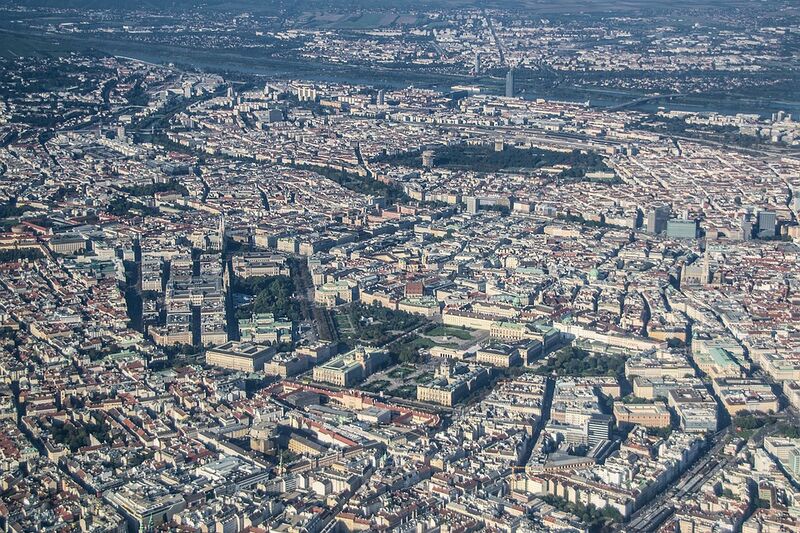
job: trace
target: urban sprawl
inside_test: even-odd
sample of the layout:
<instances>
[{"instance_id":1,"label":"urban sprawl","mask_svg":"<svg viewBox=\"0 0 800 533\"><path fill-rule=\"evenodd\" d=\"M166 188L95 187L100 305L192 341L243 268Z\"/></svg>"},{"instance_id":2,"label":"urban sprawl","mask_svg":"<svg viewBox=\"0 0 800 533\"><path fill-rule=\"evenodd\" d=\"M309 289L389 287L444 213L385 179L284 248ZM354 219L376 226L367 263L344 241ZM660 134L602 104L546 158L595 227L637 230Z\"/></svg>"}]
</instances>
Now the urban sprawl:
<instances>
[{"instance_id":1,"label":"urban sprawl","mask_svg":"<svg viewBox=\"0 0 800 533\"><path fill-rule=\"evenodd\" d=\"M1 62L0 135L0 532L64 531L307 532L574 532L615 531L788 533L800 531L800 119L777 107L772 114L619 109L520 94L520 71L546 62L555 71L625 70L645 64L669 77L686 68L742 73L757 70L760 46L800 27L770 29L712 53L702 28L681 44L666 27L658 43L681 48L677 55L604 53L601 46L565 56L557 46L579 30L545 23L531 30L478 10L465 15L441 15L433 47L419 34L384 28L354 39L329 31L283 29L272 38L303 41L298 55L331 63L407 61L476 76L489 69L501 70L501 91L487 91L466 81L446 90L270 77L242 82L226 75L92 52L7 57ZM185 38L139 21L124 29L138 43ZM104 33L101 16L89 26L35 22L53 35ZM701 132L734 132L741 143L704 139ZM619 29L599 26L585 31L617 39ZM385 23L413 25L422 16ZM682 122L679 135L664 128ZM687 91L684 78L671 91Z\"/></svg>"}]
</instances>

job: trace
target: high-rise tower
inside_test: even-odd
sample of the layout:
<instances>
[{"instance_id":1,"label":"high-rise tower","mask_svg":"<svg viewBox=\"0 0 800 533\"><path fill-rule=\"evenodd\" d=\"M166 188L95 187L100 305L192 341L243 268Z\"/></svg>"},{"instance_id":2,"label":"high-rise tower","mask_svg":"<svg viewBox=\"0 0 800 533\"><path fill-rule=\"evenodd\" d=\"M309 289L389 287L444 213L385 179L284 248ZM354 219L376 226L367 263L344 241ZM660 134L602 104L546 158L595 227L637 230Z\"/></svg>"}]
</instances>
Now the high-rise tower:
<instances>
[{"instance_id":1,"label":"high-rise tower","mask_svg":"<svg viewBox=\"0 0 800 533\"><path fill-rule=\"evenodd\" d=\"M514 70L512 67L508 72L506 78L506 83L505 96L510 98L514 96L515 88Z\"/></svg>"}]
</instances>

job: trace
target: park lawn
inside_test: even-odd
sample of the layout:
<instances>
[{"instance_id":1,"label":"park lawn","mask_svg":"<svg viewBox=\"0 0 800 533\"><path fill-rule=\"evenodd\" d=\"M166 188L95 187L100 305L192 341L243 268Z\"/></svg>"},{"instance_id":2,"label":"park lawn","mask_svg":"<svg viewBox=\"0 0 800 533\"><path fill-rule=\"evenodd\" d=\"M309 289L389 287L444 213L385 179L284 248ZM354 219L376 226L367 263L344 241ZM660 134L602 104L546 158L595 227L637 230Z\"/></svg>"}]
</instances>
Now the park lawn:
<instances>
[{"instance_id":1,"label":"park lawn","mask_svg":"<svg viewBox=\"0 0 800 533\"><path fill-rule=\"evenodd\" d=\"M405 385L394 389L390 393L391 395L399 397L406 399L416 399L416 385Z\"/></svg>"},{"instance_id":2,"label":"park lawn","mask_svg":"<svg viewBox=\"0 0 800 533\"><path fill-rule=\"evenodd\" d=\"M421 337L417 337L409 344L417 349L424 348L430 348L437 345L434 341Z\"/></svg>"},{"instance_id":3,"label":"park lawn","mask_svg":"<svg viewBox=\"0 0 800 533\"><path fill-rule=\"evenodd\" d=\"M414 378L414 382L418 384L424 384L429 382L433 379L434 375L429 372L424 372Z\"/></svg>"},{"instance_id":4,"label":"park lawn","mask_svg":"<svg viewBox=\"0 0 800 533\"><path fill-rule=\"evenodd\" d=\"M386 389L387 386L390 385L390 382L386 380L378 380L362 386L361 389L365 391L370 392L376 393Z\"/></svg>"},{"instance_id":5,"label":"park lawn","mask_svg":"<svg viewBox=\"0 0 800 533\"><path fill-rule=\"evenodd\" d=\"M470 340L473 338L470 332L464 329L456 328L445 326L437 326L425 334L434 337L443 337L447 336L454 337L464 340Z\"/></svg>"},{"instance_id":6,"label":"park lawn","mask_svg":"<svg viewBox=\"0 0 800 533\"><path fill-rule=\"evenodd\" d=\"M403 365L402 365L393 369L388 372L388 376L392 378L404 378L414 373L416 369Z\"/></svg>"},{"instance_id":7,"label":"park lawn","mask_svg":"<svg viewBox=\"0 0 800 533\"><path fill-rule=\"evenodd\" d=\"M350 335L354 334L354 329L350 321L349 316L339 314L335 314L334 317L335 324L340 333L342 333Z\"/></svg>"}]
</instances>

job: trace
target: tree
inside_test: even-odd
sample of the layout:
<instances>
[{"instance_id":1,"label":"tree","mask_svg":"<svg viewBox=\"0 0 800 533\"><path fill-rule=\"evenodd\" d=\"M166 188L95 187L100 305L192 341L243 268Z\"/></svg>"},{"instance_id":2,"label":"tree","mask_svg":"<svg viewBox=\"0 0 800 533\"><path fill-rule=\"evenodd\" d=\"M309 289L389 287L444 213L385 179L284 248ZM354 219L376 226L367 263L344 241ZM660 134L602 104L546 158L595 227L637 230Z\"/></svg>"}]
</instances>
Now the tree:
<instances>
[{"instance_id":1,"label":"tree","mask_svg":"<svg viewBox=\"0 0 800 533\"><path fill-rule=\"evenodd\" d=\"M144 185L139 185L123 188L124 191L133 196L141 197L152 196L156 193L161 192L175 191L183 195L188 195L188 192L187 188L175 180L171 180L165 183L155 183Z\"/></svg>"},{"instance_id":2,"label":"tree","mask_svg":"<svg viewBox=\"0 0 800 533\"><path fill-rule=\"evenodd\" d=\"M613 507L607 506L600 509L592 504L585 505L581 503L573 503L561 497L548 495L541 498L547 503L562 511L576 515L587 526L590 531L599 531L613 523L618 523L623 521L623 517L619 511Z\"/></svg>"},{"instance_id":3,"label":"tree","mask_svg":"<svg viewBox=\"0 0 800 533\"><path fill-rule=\"evenodd\" d=\"M12 250L6 250L0 251L0 263L16 262L22 260L34 260L43 258L44 256L40 250L36 249L14 249Z\"/></svg>"},{"instance_id":4,"label":"tree","mask_svg":"<svg viewBox=\"0 0 800 533\"><path fill-rule=\"evenodd\" d=\"M745 413L737 414L733 421L735 427L746 430L751 430L760 428L764 425L764 421L760 418L758 418L750 414Z\"/></svg>"},{"instance_id":5,"label":"tree","mask_svg":"<svg viewBox=\"0 0 800 533\"><path fill-rule=\"evenodd\" d=\"M136 201L132 201L121 196L117 196L110 201L107 207L107 212L116 216L125 216L130 215L130 211L137 210L141 212L145 215L154 215L158 214L158 208L149 207Z\"/></svg>"},{"instance_id":6,"label":"tree","mask_svg":"<svg viewBox=\"0 0 800 533\"><path fill-rule=\"evenodd\" d=\"M497 152L492 145L473 145L459 144L457 145L436 147L434 161L435 166L447 168L466 168L478 172L492 172L512 168L538 168L556 165L566 165L571 167L563 173L565 177L583 178L588 171L600 171L609 170L601 155L595 152L583 152L576 150L565 152L537 149L522 149L514 147L507 147ZM418 150L404 153L380 156L372 160L376 161L420 168L423 164Z\"/></svg>"},{"instance_id":7,"label":"tree","mask_svg":"<svg viewBox=\"0 0 800 533\"><path fill-rule=\"evenodd\" d=\"M796 439L800 438L800 427L791 424L781 423L779 427L778 432L783 437Z\"/></svg>"},{"instance_id":8,"label":"tree","mask_svg":"<svg viewBox=\"0 0 800 533\"><path fill-rule=\"evenodd\" d=\"M669 348L681 348L686 346L685 342L680 339L675 338L671 338L666 341Z\"/></svg>"},{"instance_id":9,"label":"tree","mask_svg":"<svg viewBox=\"0 0 800 533\"><path fill-rule=\"evenodd\" d=\"M234 283L234 291L250 295L255 297L251 305L244 308L237 309L236 318L248 318L253 314L271 313L277 318L285 317L293 321L300 321L302 317L299 303L291 299L295 289L293 281L287 276L250 277L243 280L237 279Z\"/></svg>"},{"instance_id":10,"label":"tree","mask_svg":"<svg viewBox=\"0 0 800 533\"><path fill-rule=\"evenodd\" d=\"M0 218L18 217L28 211L32 210L32 207L26 206L18 207L10 203L6 203L4 204L0 204Z\"/></svg>"},{"instance_id":11,"label":"tree","mask_svg":"<svg viewBox=\"0 0 800 533\"><path fill-rule=\"evenodd\" d=\"M583 349L572 346L568 346L555 353L538 371L544 374L556 374L566 376L595 376L600 375L621 378L624 374L625 357L615 355L603 355L593 354Z\"/></svg>"},{"instance_id":12,"label":"tree","mask_svg":"<svg viewBox=\"0 0 800 533\"><path fill-rule=\"evenodd\" d=\"M665 439L672 433L672 429L670 426L658 428L647 428L647 434L653 436Z\"/></svg>"},{"instance_id":13,"label":"tree","mask_svg":"<svg viewBox=\"0 0 800 533\"><path fill-rule=\"evenodd\" d=\"M354 327L354 338L377 345L384 345L390 340L392 332L406 331L423 324L424 319L417 315L401 311L396 311L377 305L366 305L359 303L355 303L347 310L349 321Z\"/></svg>"}]
</instances>

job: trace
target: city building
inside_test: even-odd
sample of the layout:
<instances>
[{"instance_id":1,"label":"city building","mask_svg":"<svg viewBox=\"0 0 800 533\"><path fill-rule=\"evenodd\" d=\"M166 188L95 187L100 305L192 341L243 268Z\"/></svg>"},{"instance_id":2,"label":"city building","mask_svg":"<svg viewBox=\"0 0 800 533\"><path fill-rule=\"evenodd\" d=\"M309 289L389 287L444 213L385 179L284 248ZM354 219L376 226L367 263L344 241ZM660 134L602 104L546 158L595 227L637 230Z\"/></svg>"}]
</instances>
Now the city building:
<instances>
[{"instance_id":1,"label":"city building","mask_svg":"<svg viewBox=\"0 0 800 533\"><path fill-rule=\"evenodd\" d=\"M274 347L270 347L254 344L247 342L229 341L224 344L211 348L206 351L206 363L210 365L246 372L254 372L263 370L265 363L276 353Z\"/></svg>"},{"instance_id":2,"label":"city building","mask_svg":"<svg viewBox=\"0 0 800 533\"><path fill-rule=\"evenodd\" d=\"M313 368L313 380L342 387L350 387L366 378L386 363L388 357L385 351L363 346L358 346L351 351L335 357Z\"/></svg>"},{"instance_id":3,"label":"city building","mask_svg":"<svg viewBox=\"0 0 800 533\"><path fill-rule=\"evenodd\" d=\"M639 404L627 404L620 402L615 402L613 408L614 417L618 424L625 424L640 425L645 427L658 428L668 427L670 424L670 413L666 406L662 402Z\"/></svg>"},{"instance_id":4,"label":"city building","mask_svg":"<svg viewBox=\"0 0 800 533\"><path fill-rule=\"evenodd\" d=\"M646 224L647 232L656 235L660 234L667 229L668 222L671 211L670 207L667 205L661 205L659 206L651 207L647 212Z\"/></svg>"},{"instance_id":5,"label":"city building","mask_svg":"<svg viewBox=\"0 0 800 533\"><path fill-rule=\"evenodd\" d=\"M670 219L667 221L666 232L667 237L673 239L697 239L698 229L697 221L693 220ZM654 221L654 225L658 223Z\"/></svg>"},{"instance_id":6,"label":"city building","mask_svg":"<svg viewBox=\"0 0 800 533\"><path fill-rule=\"evenodd\" d=\"M515 73L513 68L508 70L506 75L505 86L505 95L508 99L515 96Z\"/></svg>"},{"instance_id":7,"label":"city building","mask_svg":"<svg viewBox=\"0 0 800 533\"><path fill-rule=\"evenodd\" d=\"M489 371L483 367L460 364L453 364L448 361L444 361L438 365L434 379L424 384L417 384L416 397L418 401L428 402L446 406L453 406L471 393L488 382L489 376Z\"/></svg>"}]
</instances>

